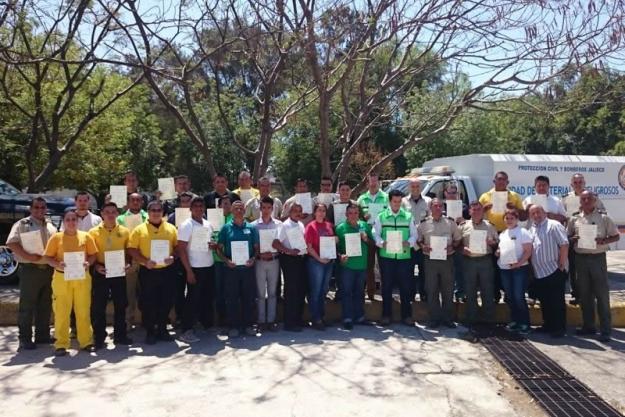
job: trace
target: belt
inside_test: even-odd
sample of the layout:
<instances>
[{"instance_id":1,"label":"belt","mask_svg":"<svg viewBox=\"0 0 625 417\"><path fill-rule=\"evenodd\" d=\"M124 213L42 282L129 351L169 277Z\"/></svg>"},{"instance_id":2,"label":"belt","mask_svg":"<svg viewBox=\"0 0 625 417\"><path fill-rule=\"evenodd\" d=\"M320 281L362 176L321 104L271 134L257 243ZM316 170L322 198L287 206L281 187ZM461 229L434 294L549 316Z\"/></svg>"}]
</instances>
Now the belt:
<instances>
[{"instance_id":1,"label":"belt","mask_svg":"<svg viewBox=\"0 0 625 417\"><path fill-rule=\"evenodd\" d=\"M270 260L266 260L259 257L258 260L261 261L269 262L275 260L279 258L279 254L275 253L277 254L272 254L272 259Z\"/></svg>"},{"instance_id":2,"label":"belt","mask_svg":"<svg viewBox=\"0 0 625 417\"><path fill-rule=\"evenodd\" d=\"M483 260L491 258L491 254L485 254L487 255L473 256L473 257L471 256L463 255L464 259L475 260Z\"/></svg>"},{"instance_id":3,"label":"belt","mask_svg":"<svg viewBox=\"0 0 625 417\"><path fill-rule=\"evenodd\" d=\"M55 269L55 271L61 274L64 274L64 271L62 271Z\"/></svg>"},{"instance_id":4,"label":"belt","mask_svg":"<svg viewBox=\"0 0 625 417\"><path fill-rule=\"evenodd\" d=\"M45 264L24 263L23 263L20 264L25 267L30 267L44 270L47 269L51 268L49 265Z\"/></svg>"}]
</instances>

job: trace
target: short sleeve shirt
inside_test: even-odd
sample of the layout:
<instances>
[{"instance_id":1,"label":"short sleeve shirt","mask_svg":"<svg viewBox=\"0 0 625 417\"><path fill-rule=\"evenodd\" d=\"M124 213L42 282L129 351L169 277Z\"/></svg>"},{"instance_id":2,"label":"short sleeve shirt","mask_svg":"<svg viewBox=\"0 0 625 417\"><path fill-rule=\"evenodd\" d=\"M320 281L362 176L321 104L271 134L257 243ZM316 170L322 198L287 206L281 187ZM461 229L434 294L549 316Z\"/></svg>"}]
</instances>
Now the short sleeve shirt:
<instances>
[{"instance_id":1,"label":"short sleeve shirt","mask_svg":"<svg viewBox=\"0 0 625 417\"><path fill-rule=\"evenodd\" d=\"M316 252L316 253L320 253L320 237L334 236L333 225L329 222L325 221L320 223L316 221L313 221L306 226L304 235L306 243L311 245Z\"/></svg>"},{"instance_id":2,"label":"short sleeve shirt","mask_svg":"<svg viewBox=\"0 0 625 417\"><path fill-rule=\"evenodd\" d=\"M604 212L595 209L592 213L586 214L582 211L572 216L567 225L567 232L569 236L578 236L580 225L585 224L597 226L597 238L606 238L610 236L615 236L619 234L618 229L611 218ZM609 249L609 245L603 245L597 244L596 249L577 248L577 241L574 249L576 253L585 254L593 254L604 253Z\"/></svg>"},{"instance_id":3,"label":"short sleeve shirt","mask_svg":"<svg viewBox=\"0 0 625 417\"><path fill-rule=\"evenodd\" d=\"M7 244L12 243L17 243L21 244L21 233L26 233L36 231L40 231L44 249L48 241L57 231L55 226L50 222L46 220L40 222L29 216L14 223L12 227L6 242ZM31 263L23 259L16 254L14 254L19 263ZM45 260L41 259L35 264L46 264Z\"/></svg>"},{"instance_id":4,"label":"short sleeve shirt","mask_svg":"<svg viewBox=\"0 0 625 417\"><path fill-rule=\"evenodd\" d=\"M496 229L499 232L503 231L506 227L504 220L504 213L495 213L490 210L486 210L484 216ZM521 198L519 194L513 191L508 190L508 203L512 203L516 209L523 210L523 206ZM484 193L480 196L479 201L483 206L492 202L492 197L495 190L493 187L492 189Z\"/></svg>"},{"instance_id":5,"label":"short sleeve shirt","mask_svg":"<svg viewBox=\"0 0 625 417\"><path fill-rule=\"evenodd\" d=\"M219 234L219 238L218 240L219 244L223 246L223 252L226 257L232 259L231 243L235 241L246 241L248 244L248 256L252 259L255 255L255 250L254 245L259 244L258 230L248 222L244 222L243 225L238 225L233 221L223 226Z\"/></svg>"},{"instance_id":6,"label":"short sleeve shirt","mask_svg":"<svg viewBox=\"0 0 625 417\"><path fill-rule=\"evenodd\" d=\"M470 219L459 225L459 230L462 236L463 244L466 248L470 246L470 240L471 232L475 230L482 230L487 232L487 239L491 239L496 242L498 239L498 235L496 229L487 221L483 220L479 223L476 224ZM487 254L492 254L492 248L490 245L486 245ZM488 256L482 254L472 254L471 257L475 257Z\"/></svg>"},{"instance_id":7,"label":"short sleeve shirt","mask_svg":"<svg viewBox=\"0 0 625 417\"><path fill-rule=\"evenodd\" d=\"M186 249L191 267L196 268L204 268L214 266L214 259L212 251L207 246L205 250L200 251L191 249L191 245L193 237L193 230L196 228L205 228L208 232L208 236L212 238L213 233L213 229L210 223L206 219L202 219L202 223L198 222L192 218L189 218L181 224L178 230L178 241L187 242L188 244Z\"/></svg>"},{"instance_id":8,"label":"short sleeve shirt","mask_svg":"<svg viewBox=\"0 0 625 417\"><path fill-rule=\"evenodd\" d=\"M532 243L532 237L528 230L519 226L512 229L507 229L502 232L499 236L499 240L500 244L507 241L513 241L515 246L515 252L517 260L521 260L523 253L523 245L525 244ZM502 269L510 269L510 265L504 265L498 259L498 266ZM527 261L522 265L526 265L529 263Z\"/></svg>"},{"instance_id":9,"label":"short sleeve shirt","mask_svg":"<svg viewBox=\"0 0 625 417\"><path fill-rule=\"evenodd\" d=\"M172 256L177 242L177 231L175 227L167 222L163 219L158 227L148 222L142 224L138 226L131 232L129 240L128 248L138 249L142 256L149 259L151 254L151 240L167 240L169 243L169 255ZM158 269L165 268L167 265L158 265L154 268Z\"/></svg>"},{"instance_id":10,"label":"short sleeve shirt","mask_svg":"<svg viewBox=\"0 0 625 417\"><path fill-rule=\"evenodd\" d=\"M130 234L129 230L125 227L117 224L113 229L109 230L105 227L104 223L101 223L89 231L89 235L93 238L98 250L97 257L97 261L102 264L105 262L105 252L107 251L126 250L128 243Z\"/></svg>"}]
</instances>

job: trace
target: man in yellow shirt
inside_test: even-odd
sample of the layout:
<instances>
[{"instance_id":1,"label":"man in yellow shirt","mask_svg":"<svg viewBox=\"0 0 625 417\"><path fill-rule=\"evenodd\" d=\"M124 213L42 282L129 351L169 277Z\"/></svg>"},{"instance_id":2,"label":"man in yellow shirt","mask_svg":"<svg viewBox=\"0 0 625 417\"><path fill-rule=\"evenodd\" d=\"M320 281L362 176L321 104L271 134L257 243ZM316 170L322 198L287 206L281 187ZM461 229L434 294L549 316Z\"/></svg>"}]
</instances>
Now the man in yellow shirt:
<instances>
[{"instance_id":1,"label":"man in yellow shirt","mask_svg":"<svg viewBox=\"0 0 625 417\"><path fill-rule=\"evenodd\" d=\"M239 187L232 191L238 195L245 205L249 201L254 198L259 198L260 194L259 190L253 187L252 186L252 179L250 173L247 171L241 171L238 177L238 183Z\"/></svg>"},{"instance_id":2,"label":"man in yellow shirt","mask_svg":"<svg viewBox=\"0 0 625 417\"><path fill-rule=\"evenodd\" d=\"M483 205L485 219L495 227L498 233L500 233L507 228L503 219L504 213L497 213L493 211L493 206L494 192L507 192L507 208L519 210L520 220L525 220L527 217L525 213L520 195L512 190L508 190L508 186L509 182L507 172L500 171L496 173L493 181L494 187L480 196L479 201Z\"/></svg>"},{"instance_id":3,"label":"man in yellow shirt","mask_svg":"<svg viewBox=\"0 0 625 417\"><path fill-rule=\"evenodd\" d=\"M92 338L93 336L90 317L91 301L91 278L88 269L96 260L97 248L93 239L88 233L78 230L78 218L75 209L67 209L63 218L64 231L54 234L47 243L43 258L54 270L52 281L53 303L53 309L55 317L55 356L65 356L70 346L70 314L73 308L75 313L77 330L77 338L81 349L91 352L95 351Z\"/></svg>"},{"instance_id":4,"label":"man in yellow shirt","mask_svg":"<svg viewBox=\"0 0 625 417\"><path fill-rule=\"evenodd\" d=\"M106 329L106 308L110 293L114 306L114 344L119 345L130 345L133 341L126 336L126 309L128 302L126 287L126 272L130 266L128 257L126 253L130 232L126 227L116 223L118 212L117 204L110 202L104 204L101 210L103 222L90 230L89 234L93 237L98 250L96 262L94 266L92 285L92 325L94 333L94 343L97 350L105 347ZM118 261L114 266L113 261Z\"/></svg>"},{"instance_id":5,"label":"man in yellow shirt","mask_svg":"<svg viewBox=\"0 0 625 417\"><path fill-rule=\"evenodd\" d=\"M140 264L139 277L141 290L140 294L143 317L143 323L146 330L146 344L155 344L157 340L173 341L173 337L168 332L166 327L169 312L172 306L173 300L175 278L172 266L174 259L173 255L177 242L177 231L175 227L163 219L163 204L156 200L148 203L148 221L136 227L130 235L128 251L135 261Z\"/></svg>"}]
</instances>

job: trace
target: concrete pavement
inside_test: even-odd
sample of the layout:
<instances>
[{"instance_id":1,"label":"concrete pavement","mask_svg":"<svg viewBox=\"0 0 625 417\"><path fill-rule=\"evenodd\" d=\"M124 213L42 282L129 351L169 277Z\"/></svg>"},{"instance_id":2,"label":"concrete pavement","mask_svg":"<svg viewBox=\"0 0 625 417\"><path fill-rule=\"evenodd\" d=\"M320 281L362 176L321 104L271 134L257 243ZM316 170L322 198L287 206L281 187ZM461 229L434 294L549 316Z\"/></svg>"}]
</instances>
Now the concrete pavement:
<instances>
[{"instance_id":1,"label":"concrete pavement","mask_svg":"<svg viewBox=\"0 0 625 417\"><path fill-rule=\"evenodd\" d=\"M432 332L419 328L394 327L387 329L371 327L358 327L351 333L335 328L322 332L308 329L301 333L278 332L257 337L222 340L213 333L204 334L201 341L189 347L177 342L110 350L93 354L72 351L72 357L52 358L52 347L42 347L34 351L15 353L17 337L15 328L0 328L0 386L3 400L2 415L83 417L92 416L230 416L278 417L285 416L423 416L475 416L486 417L542 415L540 411L528 414L529 398L522 393L511 400L500 394L512 383L501 378L499 367L483 347L456 338L457 330Z\"/></svg>"}]
</instances>

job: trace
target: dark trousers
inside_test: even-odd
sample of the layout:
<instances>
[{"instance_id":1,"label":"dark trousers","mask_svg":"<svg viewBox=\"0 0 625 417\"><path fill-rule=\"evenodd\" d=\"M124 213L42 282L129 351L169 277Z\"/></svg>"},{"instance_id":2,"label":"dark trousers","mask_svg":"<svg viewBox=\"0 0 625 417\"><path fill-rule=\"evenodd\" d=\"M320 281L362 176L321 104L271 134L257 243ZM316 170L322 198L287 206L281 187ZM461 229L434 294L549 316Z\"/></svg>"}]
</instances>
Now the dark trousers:
<instances>
[{"instance_id":1,"label":"dark trousers","mask_svg":"<svg viewBox=\"0 0 625 417\"><path fill-rule=\"evenodd\" d=\"M222 262L215 262L214 267L214 278L216 313L217 311L218 322L219 326L226 326L227 321L226 312L225 276L227 271L227 266Z\"/></svg>"},{"instance_id":2,"label":"dark trousers","mask_svg":"<svg viewBox=\"0 0 625 417\"><path fill-rule=\"evenodd\" d=\"M558 269L547 277L534 280L534 287L537 296L540 302L543 320L543 327L550 332L558 332L565 331L566 327L566 315L565 294L566 272Z\"/></svg>"},{"instance_id":3,"label":"dark trousers","mask_svg":"<svg viewBox=\"0 0 625 417\"><path fill-rule=\"evenodd\" d=\"M577 270L575 258L576 254L574 250L574 245L569 245L569 277L571 290L571 294L572 298L577 299L579 294L578 292L577 277Z\"/></svg>"},{"instance_id":4,"label":"dark trousers","mask_svg":"<svg viewBox=\"0 0 625 417\"><path fill-rule=\"evenodd\" d=\"M215 282L214 284L215 272L214 267L206 267L204 268L192 268L196 280L196 284L187 284L187 291L185 301L185 306L183 316L182 330L184 331L192 329L198 319L204 328L211 328L214 322L214 312Z\"/></svg>"},{"instance_id":5,"label":"dark trousers","mask_svg":"<svg viewBox=\"0 0 625 417\"><path fill-rule=\"evenodd\" d=\"M182 322L185 310L186 303L186 299L185 292L187 289L186 274L180 259L177 258L172 266L175 274L175 284L174 307L177 322Z\"/></svg>"},{"instance_id":6,"label":"dark trousers","mask_svg":"<svg viewBox=\"0 0 625 417\"><path fill-rule=\"evenodd\" d=\"M382 317L392 318L392 293L395 286L399 287L401 307L401 320L412 317L411 300L412 302L412 279L414 278L411 269L413 263L411 259L392 259L381 257L378 258L381 272L382 286L383 312Z\"/></svg>"},{"instance_id":7,"label":"dark trousers","mask_svg":"<svg viewBox=\"0 0 625 417\"><path fill-rule=\"evenodd\" d=\"M303 319L304 303L307 287L306 283L307 279L306 264L306 258L301 256L280 255L280 264L284 278L284 323L286 327L300 326Z\"/></svg>"},{"instance_id":8,"label":"dark trousers","mask_svg":"<svg viewBox=\"0 0 625 417\"><path fill-rule=\"evenodd\" d=\"M106 337L106 307L108 303L109 297L113 300L114 308L114 336L115 340L120 340L126 338L126 309L128 304L126 282L126 277L107 278L94 270L93 272L92 290L91 317L95 344L103 343Z\"/></svg>"},{"instance_id":9,"label":"dark trousers","mask_svg":"<svg viewBox=\"0 0 625 417\"><path fill-rule=\"evenodd\" d=\"M235 329L241 329L252 325L254 321L254 302L256 294L254 271L254 267L240 267L230 268L226 266L227 270L225 280L226 304L227 314L229 327Z\"/></svg>"},{"instance_id":10,"label":"dark trousers","mask_svg":"<svg viewBox=\"0 0 625 417\"><path fill-rule=\"evenodd\" d=\"M175 277L172 265L159 269L148 269L142 266L139 272L139 278L141 289L141 300L144 327L149 335L165 331L169 313L172 307L175 288Z\"/></svg>"},{"instance_id":11,"label":"dark trousers","mask_svg":"<svg viewBox=\"0 0 625 417\"><path fill-rule=\"evenodd\" d=\"M366 287L366 292L369 299L373 302L376 289L375 278L375 260L377 255L377 251L371 248L368 252L367 264ZM379 262L379 256L378 259Z\"/></svg>"},{"instance_id":12,"label":"dark trousers","mask_svg":"<svg viewBox=\"0 0 625 417\"><path fill-rule=\"evenodd\" d=\"M19 340L32 341L33 331L32 332L33 318L35 325L35 340L44 340L50 337L49 329L52 305L52 295L51 282L53 269L48 266L42 266L24 263L19 266L19 288L20 292L18 316Z\"/></svg>"},{"instance_id":13,"label":"dark trousers","mask_svg":"<svg viewBox=\"0 0 625 417\"><path fill-rule=\"evenodd\" d=\"M416 265L418 269L418 273L415 279L412 280L412 295L411 299L415 300L415 296L418 292L420 296L420 301L426 301L425 281L424 258L423 251L421 250L415 251L413 247L411 250L411 255L413 263L412 270L414 275L414 266Z\"/></svg>"}]
</instances>

